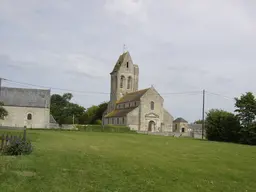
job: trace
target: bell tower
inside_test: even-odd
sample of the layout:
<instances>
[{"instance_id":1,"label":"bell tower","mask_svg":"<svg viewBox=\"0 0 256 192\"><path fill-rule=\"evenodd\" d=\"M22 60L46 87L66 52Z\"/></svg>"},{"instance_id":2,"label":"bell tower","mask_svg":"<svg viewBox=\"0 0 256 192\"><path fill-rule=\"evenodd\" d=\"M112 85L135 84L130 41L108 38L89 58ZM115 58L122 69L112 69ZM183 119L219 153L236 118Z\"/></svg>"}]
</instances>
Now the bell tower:
<instances>
[{"instance_id":1,"label":"bell tower","mask_svg":"<svg viewBox=\"0 0 256 192\"><path fill-rule=\"evenodd\" d=\"M118 100L128 93L134 92L138 90L139 72L139 67L133 63L132 59L128 51L127 51L120 55L119 57L114 67L114 68L110 74L111 76L111 85L110 98L110 102L108 108L108 112L110 112L115 109L115 105Z\"/></svg>"}]
</instances>

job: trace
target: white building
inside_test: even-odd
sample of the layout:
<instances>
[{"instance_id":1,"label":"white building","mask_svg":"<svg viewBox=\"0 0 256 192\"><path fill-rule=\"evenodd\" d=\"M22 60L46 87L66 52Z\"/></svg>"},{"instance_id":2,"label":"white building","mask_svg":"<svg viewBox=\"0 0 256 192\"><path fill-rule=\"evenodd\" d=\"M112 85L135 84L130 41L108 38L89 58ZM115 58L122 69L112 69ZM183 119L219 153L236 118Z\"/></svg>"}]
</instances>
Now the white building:
<instances>
[{"instance_id":1,"label":"white building","mask_svg":"<svg viewBox=\"0 0 256 192\"><path fill-rule=\"evenodd\" d=\"M28 128L49 128L50 124L50 90L34 89L14 88L6 87L2 87L0 95L0 101L4 103L4 107L8 112L8 116L3 119L5 120L0 120L0 126L5 127L22 127L26 126Z\"/></svg>"}]
</instances>

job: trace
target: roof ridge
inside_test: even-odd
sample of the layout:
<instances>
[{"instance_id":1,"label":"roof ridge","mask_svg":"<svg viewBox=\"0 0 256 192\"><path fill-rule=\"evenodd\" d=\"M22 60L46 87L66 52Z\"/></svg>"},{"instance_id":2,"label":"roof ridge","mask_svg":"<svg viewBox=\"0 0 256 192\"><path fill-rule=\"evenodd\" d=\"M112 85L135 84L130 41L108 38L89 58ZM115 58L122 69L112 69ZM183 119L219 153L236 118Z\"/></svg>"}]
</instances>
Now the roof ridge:
<instances>
[{"instance_id":1,"label":"roof ridge","mask_svg":"<svg viewBox=\"0 0 256 192\"><path fill-rule=\"evenodd\" d=\"M115 109L110 112L104 116L105 118L112 117L123 117L125 116L132 111L138 107L138 106L134 107L133 107L121 109Z\"/></svg>"},{"instance_id":2,"label":"roof ridge","mask_svg":"<svg viewBox=\"0 0 256 192\"><path fill-rule=\"evenodd\" d=\"M116 104L124 103L133 101L137 101L141 99L140 98L151 88L148 88L140 90L134 92L128 93L126 94L118 100L117 99Z\"/></svg>"},{"instance_id":3,"label":"roof ridge","mask_svg":"<svg viewBox=\"0 0 256 192\"><path fill-rule=\"evenodd\" d=\"M146 88L144 89L139 90L132 92L126 94L126 95L131 94L137 93L141 91L144 91L149 89L151 88ZM124 95L124 96L125 96L125 95Z\"/></svg>"},{"instance_id":4,"label":"roof ridge","mask_svg":"<svg viewBox=\"0 0 256 192\"><path fill-rule=\"evenodd\" d=\"M50 88L48 89L44 88L46 89L36 88L27 88L13 87L9 87L3 86L0 88L5 89L11 89L26 90L32 90L37 91L35 90L40 91L50 91L51 89Z\"/></svg>"}]
</instances>

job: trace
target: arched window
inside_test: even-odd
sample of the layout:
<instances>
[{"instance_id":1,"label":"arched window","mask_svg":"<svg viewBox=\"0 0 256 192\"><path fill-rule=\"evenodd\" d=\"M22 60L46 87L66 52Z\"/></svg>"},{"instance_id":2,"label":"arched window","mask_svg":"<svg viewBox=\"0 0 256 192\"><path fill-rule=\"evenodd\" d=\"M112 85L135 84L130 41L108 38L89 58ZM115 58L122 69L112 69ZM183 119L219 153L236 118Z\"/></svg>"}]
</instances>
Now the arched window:
<instances>
[{"instance_id":1,"label":"arched window","mask_svg":"<svg viewBox=\"0 0 256 192\"><path fill-rule=\"evenodd\" d=\"M129 68L129 62L127 62L127 68Z\"/></svg>"},{"instance_id":2,"label":"arched window","mask_svg":"<svg viewBox=\"0 0 256 192\"><path fill-rule=\"evenodd\" d=\"M151 106L150 105L152 111L153 109L154 111L154 102L152 100L150 104Z\"/></svg>"},{"instance_id":3,"label":"arched window","mask_svg":"<svg viewBox=\"0 0 256 192\"><path fill-rule=\"evenodd\" d=\"M128 77L127 88L127 89L131 89L132 79L131 77Z\"/></svg>"},{"instance_id":4,"label":"arched window","mask_svg":"<svg viewBox=\"0 0 256 192\"><path fill-rule=\"evenodd\" d=\"M123 76L121 76L120 87L121 88L123 88L124 84L125 77Z\"/></svg>"},{"instance_id":5,"label":"arched window","mask_svg":"<svg viewBox=\"0 0 256 192\"><path fill-rule=\"evenodd\" d=\"M30 112L27 116L27 120L32 120L32 114Z\"/></svg>"}]
</instances>

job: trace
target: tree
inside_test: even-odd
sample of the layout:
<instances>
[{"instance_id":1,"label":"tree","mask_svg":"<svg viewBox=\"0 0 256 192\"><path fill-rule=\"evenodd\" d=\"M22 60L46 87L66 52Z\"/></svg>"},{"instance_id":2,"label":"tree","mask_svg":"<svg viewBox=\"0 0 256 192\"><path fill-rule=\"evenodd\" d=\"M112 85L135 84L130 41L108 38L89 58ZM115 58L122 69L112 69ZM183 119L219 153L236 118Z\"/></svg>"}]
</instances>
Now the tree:
<instances>
[{"instance_id":1,"label":"tree","mask_svg":"<svg viewBox=\"0 0 256 192\"><path fill-rule=\"evenodd\" d=\"M70 101L73 97L74 96L70 93L65 93L65 95L64 93L62 97L64 101L68 103L69 101L70 103Z\"/></svg>"},{"instance_id":2,"label":"tree","mask_svg":"<svg viewBox=\"0 0 256 192\"><path fill-rule=\"evenodd\" d=\"M86 119L85 123L88 124L94 124L97 119L96 114L99 108L98 106L94 105L88 108L87 109L85 115Z\"/></svg>"},{"instance_id":3,"label":"tree","mask_svg":"<svg viewBox=\"0 0 256 192\"><path fill-rule=\"evenodd\" d=\"M5 103L0 102L0 119L4 119L4 116L5 118L8 114L8 113L4 107L3 108L4 104Z\"/></svg>"},{"instance_id":4,"label":"tree","mask_svg":"<svg viewBox=\"0 0 256 192\"><path fill-rule=\"evenodd\" d=\"M239 140L240 124L238 118L233 114L224 110L212 109L207 113L206 122L206 136L208 140L217 141L236 142L240 141Z\"/></svg>"},{"instance_id":5,"label":"tree","mask_svg":"<svg viewBox=\"0 0 256 192\"><path fill-rule=\"evenodd\" d=\"M54 94L51 97L51 113L55 119L59 124L59 125L66 124L72 124L73 122L73 116L76 118L74 119L76 124L94 124L99 123L105 110L107 109L108 103L104 102L98 105L94 105L90 107L86 110L84 107L77 104L71 102L71 100L73 96L71 93L66 93L62 95Z\"/></svg>"},{"instance_id":6,"label":"tree","mask_svg":"<svg viewBox=\"0 0 256 192\"><path fill-rule=\"evenodd\" d=\"M99 124L100 121L98 120L102 120L103 113L106 111L108 104L107 102L103 102L97 106L94 105L88 108L86 112L86 123L89 124Z\"/></svg>"},{"instance_id":7,"label":"tree","mask_svg":"<svg viewBox=\"0 0 256 192\"><path fill-rule=\"evenodd\" d=\"M254 96L251 92L246 92L248 93L244 94L239 98L235 98L235 107L238 108L234 111L238 113L237 116L238 116L242 126L247 127L253 124L254 121L255 123L256 109L256 100Z\"/></svg>"},{"instance_id":8,"label":"tree","mask_svg":"<svg viewBox=\"0 0 256 192\"><path fill-rule=\"evenodd\" d=\"M194 121L194 124L203 124L203 120L199 120L201 119Z\"/></svg>"},{"instance_id":9,"label":"tree","mask_svg":"<svg viewBox=\"0 0 256 192\"><path fill-rule=\"evenodd\" d=\"M256 124L255 120L256 114L256 99L252 92L247 92L246 94L242 94L240 98L235 98L235 105L236 109L235 112L237 113L237 117L238 117L241 123L242 128L241 129L240 136L241 134L240 142L245 144L249 144L256 145Z\"/></svg>"},{"instance_id":10,"label":"tree","mask_svg":"<svg viewBox=\"0 0 256 192\"><path fill-rule=\"evenodd\" d=\"M107 109L108 105L108 102L102 102L102 103L98 105L98 109L95 115L97 120L102 120L103 114Z\"/></svg>"},{"instance_id":11,"label":"tree","mask_svg":"<svg viewBox=\"0 0 256 192\"><path fill-rule=\"evenodd\" d=\"M70 102L73 96L71 93L66 93L61 96L62 95L55 94L51 96L51 113L55 119L59 124L59 125L66 124L72 124L73 122L73 115L75 118L75 123L81 123L82 116L84 116L85 112L85 108L77 104Z\"/></svg>"}]
</instances>

